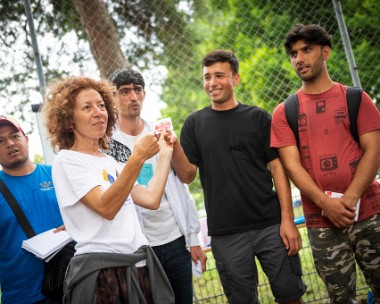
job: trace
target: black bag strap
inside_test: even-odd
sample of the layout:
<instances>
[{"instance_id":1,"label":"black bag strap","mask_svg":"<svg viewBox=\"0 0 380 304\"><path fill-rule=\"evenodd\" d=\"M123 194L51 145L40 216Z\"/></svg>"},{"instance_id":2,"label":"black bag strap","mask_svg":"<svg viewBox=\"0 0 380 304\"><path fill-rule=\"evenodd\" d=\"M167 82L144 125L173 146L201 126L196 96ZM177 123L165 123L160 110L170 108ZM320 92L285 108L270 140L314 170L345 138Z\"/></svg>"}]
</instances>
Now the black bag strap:
<instances>
[{"instance_id":1,"label":"black bag strap","mask_svg":"<svg viewBox=\"0 0 380 304\"><path fill-rule=\"evenodd\" d=\"M19 222L20 225L26 234L28 238L30 238L36 235L36 234L25 215L19 204L1 178L0 179L0 192L1 192L11 208L16 217Z\"/></svg>"},{"instance_id":2,"label":"black bag strap","mask_svg":"<svg viewBox=\"0 0 380 304\"><path fill-rule=\"evenodd\" d=\"M299 146L299 142L298 123L298 100L297 93L294 94L289 96L285 101L285 114L287 121L295 136L296 142L297 142L297 146Z\"/></svg>"},{"instance_id":3,"label":"black bag strap","mask_svg":"<svg viewBox=\"0 0 380 304\"><path fill-rule=\"evenodd\" d=\"M346 99L347 105L350 124L350 131L354 140L359 143L359 137L357 127L357 118L362 96L362 89L357 87L347 87ZM298 100L297 93L289 96L285 101L285 114L287 121L295 136L296 142L299 147L298 119Z\"/></svg>"},{"instance_id":4,"label":"black bag strap","mask_svg":"<svg viewBox=\"0 0 380 304\"><path fill-rule=\"evenodd\" d=\"M348 87L346 95L347 104L350 123L350 130L353 137L356 142L359 142L359 138L357 126L357 118L362 97L362 89L361 89L357 87Z\"/></svg>"}]
</instances>

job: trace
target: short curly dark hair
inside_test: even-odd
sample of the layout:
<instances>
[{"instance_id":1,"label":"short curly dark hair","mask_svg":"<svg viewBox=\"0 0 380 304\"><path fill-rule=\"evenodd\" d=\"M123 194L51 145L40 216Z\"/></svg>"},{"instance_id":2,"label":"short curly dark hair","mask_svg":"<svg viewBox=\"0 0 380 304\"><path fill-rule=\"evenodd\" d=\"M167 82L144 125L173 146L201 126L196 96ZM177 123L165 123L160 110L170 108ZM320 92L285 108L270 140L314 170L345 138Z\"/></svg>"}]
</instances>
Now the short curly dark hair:
<instances>
[{"instance_id":1,"label":"short curly dark hair","mask_svg":"<svg viewBox=\"0 0 380 304\"><path fill-rule=\"evenodd\" d=\"M132 69L128 68L122 68L124 69L119 69L113 72L109 78L109 80L118 90L120 86L125 85L131 84L136 85L141 85L144 90L145 86L145 82L143 77L142 74Z\"/></svg>"},{"instance_id":2,"label":"short curly dark hair","mask_svg":"<svg viewBox=\"0 0 380 304\"><path fill-rule=\"evenodd\" d=\"M105 150L108 150L108 143L118 117L118 115L111 85L105 80L96 80L86 77L75 77L74 76L61 79L54 79L49 85L48 92L44 103L42 109L51 145L55 151L63 149L68 149L72 147L75 139L72 126L73 118L73 112L76 98L81 91L85 89L94 89L100 94L105 104L108 115L107 127L104 136L99 141L99 147Z\"/></svg>"},{"instance_id":3,"label":"short curly dark hair","mask_svg":"<svg viewBox=\"0 0 380 304\"><path fill-rule=\"evenodd\" d=\"M318 45L324 46L328 46L332 49L332 36L327 33L325 29L320 26L315 24L306 25L300 24L296 24L298 25L293 26L287 35L285 39L284 46L287 54L290 54L293 44L300 40L303 40L308 43Z\"/></svg>"},{"instance_id":4,"label":"short curly dark hair","mask_svg":"<svg viewBox=\"0 0 380 304\"><path fill-rule=\"evenodd\" d=\"M202 67L208 67L218 62L228 62L234 75L239 73L239 62L237 58L232 51L226 50L215 50L206 54L202 61Z\"/></svg>"}]
</instances>

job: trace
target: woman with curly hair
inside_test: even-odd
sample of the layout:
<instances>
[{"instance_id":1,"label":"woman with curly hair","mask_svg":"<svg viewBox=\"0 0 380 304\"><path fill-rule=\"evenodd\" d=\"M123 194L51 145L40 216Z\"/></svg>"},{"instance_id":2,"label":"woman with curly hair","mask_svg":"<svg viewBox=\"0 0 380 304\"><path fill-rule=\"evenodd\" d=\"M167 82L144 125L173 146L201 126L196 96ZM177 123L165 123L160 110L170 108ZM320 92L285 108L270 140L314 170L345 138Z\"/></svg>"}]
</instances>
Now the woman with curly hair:
<instances>
[{"instance_id":1,"label":"woman with curly hair","mask_svg":"<svg viewBox=\"0 0 380 304\"><path fill-rule=\"evenodd\" d=\"M111 86L105 81L98 81L85 77L69 77L51 82L43 109L46 125L52 146L57 153L53 166L53 179L60 208L66 229L76 242L76 254L72 259L65 277L64 298L65 303L174 303L173 293L167 278L141 230L134 205L134 203L150 209L158 209L167 178L173 149L173 144L169 134L164 132L158 140L154 134L149 134L138 140L126 165L123 169L113 158L103 153L107 146L117 119L117 113ZM137 185L136 179L145 161L159 151L158 170L147 187Z\"/></svg>"}]
</instances>

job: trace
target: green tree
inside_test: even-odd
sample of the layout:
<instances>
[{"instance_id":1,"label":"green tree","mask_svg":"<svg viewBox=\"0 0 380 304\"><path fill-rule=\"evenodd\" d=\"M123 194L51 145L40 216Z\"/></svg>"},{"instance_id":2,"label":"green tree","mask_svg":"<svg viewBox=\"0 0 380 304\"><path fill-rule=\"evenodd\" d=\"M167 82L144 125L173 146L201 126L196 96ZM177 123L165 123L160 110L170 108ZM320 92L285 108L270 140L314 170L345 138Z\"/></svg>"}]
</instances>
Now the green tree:
<instances>
[{"instance_id":1,"label":"green tree","mask_svg":"<svg viewBox=\"0 0 380 304\"><path fill-rule=\"evenodd\" d=\"M202 78L200 62L203 55L213 49L229 49L235 52L240 60L241 85L237 90L238 98L243 102L260 106L272 112L275 106L300 87L300 82L293 71L289 63L289 59L283 48L283 41L288 30L296 23L316 23L325 27L333 36L333 51L329 64L329 71L334 80L351 85L352 83L346 58L342 44L332 1L325 0L314 3L307 1L298 1L226 0L208 0L201 6L196 7L194 23L188 25L195 36L194 40L196 44L192 48L192 56L180 65L168 65L169 70L164 92L163 99L170 105L164 114L174 116L180 125L186 116L186 111L199 109L209 104L202 89ZM380 29L374 19L378 18L376 11L379 7L378 1L344 1L344 15L353 45L353 51L362 81L363 88L369 92L373 97L378 99L379 85L377 77L380 66L379 53ZM177 95L177 89L185 87Z\"/></svg>"},{"instance_id":2,"label":"green tree","mask_svg":"<svg viewBox=\"0 0 380 304\"><path fill-rule=\"evenodd\" d=\"M171 117L178 135L185 118L192 112L210 104L202 88L202 77L201 60L205 53L214 49L231 49L239 57L242 80L236 91L238 99L242 102L260 106L272 112L275 106L291 93L298 89L300 82L293 71L282 45L287 32L294 23L319 23L333 35L333 51L329 63L329 70L333 79L351 85L352 82L337 23L332 0L311 1L301 0L144 0L137 1L125 0L74 0L70 1L36 0L31 3L38 39L53 40L60 50L53 52L51 47L40 51L46 80L62 75L75 75L90 67L94 67L93 77L107 77L114 68L123 65L131 66L142 71L151 71L154 86L162 87L161 99L167 106L162 112L164 117ZM0 63L4 70L0 77L0 96L5 111L10 114L16 111L29 115L31 103L40 103L40 97L34 93L39 91L34 61L23 3L19 1L1 1L0 6L0 20L1 32ZM380 41L380 26L378 22L379 0L347 0L341 1L344 15L363 88L374 97L379 107ZM192 183L192 191L200 192L199 183ZM90 23L86 17L95 18L95 23ZM106 28L99 28L98 24L105 24ZM98 4L98 9L94 9L92 4ZM165 71L156 73L158 68Z\"/></svg>"},{"instance_id":3,"label":"green tree","mask_svg":"<svg viewBox=\"0 0 380 304\"><path fill-rule=\"evenodd\" d=\"M187 42L186 37L190 35L186 31L185 26L188 22L189 16L185 11L178 8L179 3L185 4L189 1L178 0L164 1L154 0L132 1L110 0L105 2L101 0L43 1L39 0L30 2L39 41L51 38L60 50L52 55L50 48L40 51L46 81L61 76L79 74L85 67L96 64L98 68L93 77L101 76L106 78L114 69L124 66L132 66L142 70L151 69L160 64L165 47L180 50L176 45L180 45L185 51ZM6 68L0 78L1 98L8 101L5 111L10 114L20 111L24 114L21 119L30 112L31 99L35 104L36 97L31 94L39 91L37 76L23 1L1 1L0 6L0 25L2 29L0 37L4 47L0 49L0 65ZM160 79L156 83L161 84Z\"/></svg>"},{"instance_id":4,"label":"green tree","mask_svg":"<svg viewBox=\"0 0 380 304\"><path fill-rule=\"evenodd\" d=\"M271 113L277 104L299 88L300 82L293 70L283 47L283 42L287 32L295 23L318 23L333 35L333 50L329 65L330 75L335 80L352 86L352 81L343 47L332 1L324 0L316 2L293 0L288 1L278 0L269 1L257 0L206 0L193 6L194 21L188 25L189 31L193 33L191 48L191 55L179 63L167 60L168 73L164 85L162 98L169 106L163 110L163 115L172 117L177 134L188 114L210 104L202 86L202 75L201 60L205 53L214 49L228 49L234 51L240 60L241 83L236 89L237 99L242 102L263 107ZM353 48L353 52L358 66L363 88L379 103L379 85L378 79L380 64L379 55L380 29L377 21L379 5L379 1L362 1L346 0L343 9ZM193 193L200 193L200 186L198 181L189 185ZM202 200L202 194L197 195L199 205Z\"/></svg>"},{"instance_id":5,"label":"green tree","mask_svg":"<svg viewBox=\"0 0 380 304\"><path fill-rule=\"evenodd\" d=\"M330 71L334 79L350 84L351 80L343 50L331 0L324 0L314 3L304 0L299 1L229 0L145 0L139 1L117 0L102 1L98 0L46 1L37 0L31 2L38 38L52 36L60 48L59 54L51 54L48 49L41 53L46 80L62 75L69 75L77 72L90 65L98 66L100 75L107 77L116 66L124 65L133 66L141 70L152 70L159 65L167 68L167 78L156 78L156 85L163 85L162 100L169 105L163 113L174 117L179 127L189 112L209 104L201 90L200 61L205 52L216 48L228 48L236 52L241 61L242 83L238 91L239 97L242 101L266 107L269 111L288 94L297 89L299 82L291 70L282 47L283 38L291 25L298 22L319 23L334 35L334 50L330 66ZM39 91L36 79L34 60L22 1L1 1L0 6L0 38L4 46L0 51L0 61L5 70L0 78L1 98L7 101L6 111L11 113L36 99L31 93ZM378 1L372 0L361 1L347 0L342 5L347 26L349 30L356 60L363 86L372 96L378 99L379 85L376 75L380 72L379 48ZM71 34L74 38L74 49L64 38ZM30 107L23 107L23 113L30 112ZM107 40L110 35L119 39ZM63 59L71 64L60 64ZM108 53L108 58L99 55ZM97 39L93 38L94 33L98 34Z\"/></svg>"},{"instance_id":6,"label":"green tree","mask_svg":"<svg viewBox=\"0 0 380 304\"><path fill-rule=\"evenodd\" d=\"M34 158L33 162L37 164L43 164L44 162L44 157L42 155L38 154L37 153L34 157Z\"/></svg>"}]
</instances>

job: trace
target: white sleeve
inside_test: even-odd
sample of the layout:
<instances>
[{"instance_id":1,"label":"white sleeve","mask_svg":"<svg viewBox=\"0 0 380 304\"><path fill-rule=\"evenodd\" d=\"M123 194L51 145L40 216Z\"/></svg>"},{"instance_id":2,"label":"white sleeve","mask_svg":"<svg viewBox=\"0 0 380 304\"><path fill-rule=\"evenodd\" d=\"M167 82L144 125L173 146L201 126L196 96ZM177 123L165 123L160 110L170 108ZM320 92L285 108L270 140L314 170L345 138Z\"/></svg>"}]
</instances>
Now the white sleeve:
<instances>
[{"instance_id":1,"label":"white sleeve","mask_svg":"<svg viewBox=\"0 0 380 304\"><path fill-rule=\"evenodd\" d=\"M97 178L96 174L91 174L91 165L89 160L75 157L71 157L71 155L57 153L53 167L53 179L57 195L57 197L61 207L71 206L77 202L87 194L93 188L100 185L99 179Z\"/></svg>"}]
</instances>

